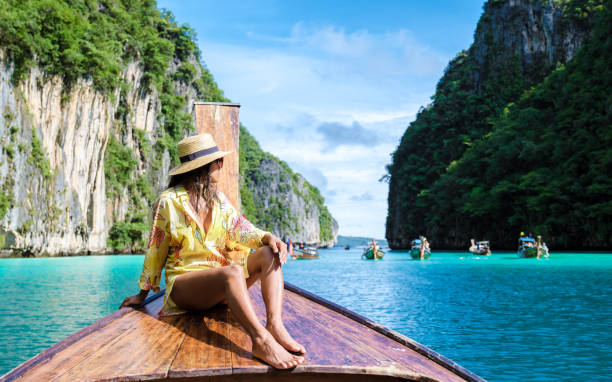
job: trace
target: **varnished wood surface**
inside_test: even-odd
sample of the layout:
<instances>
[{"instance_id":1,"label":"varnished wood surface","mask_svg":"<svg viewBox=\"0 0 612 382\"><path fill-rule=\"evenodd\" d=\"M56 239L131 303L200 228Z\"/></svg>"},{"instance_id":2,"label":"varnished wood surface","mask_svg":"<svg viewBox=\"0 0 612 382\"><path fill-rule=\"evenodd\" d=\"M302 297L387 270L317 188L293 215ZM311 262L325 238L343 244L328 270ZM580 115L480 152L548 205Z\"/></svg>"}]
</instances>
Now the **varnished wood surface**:
<instances>
[{"instance_id":1,"label":"varnished wood surface","mask_svg":"<svg viewBox=\"0 0 612 382\"><path fill-rule=\"evenodd\" d=\"M235 207L240 207L240 198L238 186L239 168L239 105L235 104L204 102L196 102L194 105L194 113L197 130L198 133L208 133L212 135L218 147L222 151L234 151L224 158L224 165L219 177L218 187L228 198Z\"/></svg>"},{"instance_id":2,"label":"varnished wood surface","mask_svg":"<svg viewBox=\"0 0 612 382\"><path fill-rule=\"evenodd\" d=\"M482 379L421 345L396 333L386 332L367 319L292 286L286 286L283 317L288 330L307 350L305 363L290 371L277 371L252 356L250 338L238 324L226 306L219 306L205 312L166 317L157 317L164 297L154 298L137 310L125 308L66 339L4 376L2 380L13 381L122 381L135 380L174 381L360 381L392 381L407 380L430 381L482 381ZM257 282L250 290L256 313L261 322L265 324L265 309Z\"/></svg>"}]
</instances>

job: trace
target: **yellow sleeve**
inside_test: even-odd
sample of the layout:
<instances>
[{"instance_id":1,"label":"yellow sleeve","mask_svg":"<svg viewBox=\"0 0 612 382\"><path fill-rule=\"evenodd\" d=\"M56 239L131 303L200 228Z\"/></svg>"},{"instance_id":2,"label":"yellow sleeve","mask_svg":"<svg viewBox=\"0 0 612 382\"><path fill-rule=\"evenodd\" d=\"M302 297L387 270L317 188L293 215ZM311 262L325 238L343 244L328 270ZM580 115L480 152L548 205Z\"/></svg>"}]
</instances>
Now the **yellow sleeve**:
<instances>
[{"instance_id":1,"label":"yellow sleeve","mask_svg":"<svg viewBox=\"0 0 612 382\"><path fill-rule=\"evenodd\" d=\"M142 272L139 280L138 285L141 290L150 290L159 291L159 287L162 269L164 268L171 238L168 228L170 223L169 201L164 198L158 198L153 208L153 222L147 252L145 256Z\"/></svg>"},{"instance_id":2,"label":"yellow sleeve","mask_svg":"<svg viewBox=\"0 0 612 382\"><path fill-rule=\"evenodd\" d=\"M233 207L229 200L221 193L220 197L222 204L221 210L225 212L223 215L224 219L224 225L227 229L228 234L231 241L241 244L252 249L256 249L264 245L262 239L267 232L256 227L251 223Z\"/></svg>"}]
</instances>

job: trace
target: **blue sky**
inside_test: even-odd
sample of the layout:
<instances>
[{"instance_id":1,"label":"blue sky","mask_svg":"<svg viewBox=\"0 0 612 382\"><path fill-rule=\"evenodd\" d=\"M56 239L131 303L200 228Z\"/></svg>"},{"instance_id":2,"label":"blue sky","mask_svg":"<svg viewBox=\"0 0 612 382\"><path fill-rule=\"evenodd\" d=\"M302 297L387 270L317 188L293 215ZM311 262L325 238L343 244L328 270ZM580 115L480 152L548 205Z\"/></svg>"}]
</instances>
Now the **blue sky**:
<instances>
[{"instance_id":1,"label":"blue sky","mask_svg":"<svg viewBox=\"0 0 612 382\"><path fill-rule=\"evenodd\" d=\"M171 10L179 24L187 23L196 31L203 60L228 98L241 104L240 119L265 150L280 158L320 189L332 214L338 221L341 235L384 237L388 186L379 182L402 135L420 107L427 104L449 60L472 43L474 30L482 12L483 0L427 1L247 1L239 2L219 1L159 0L157 6Z\"/></svg>"}]
</instances>

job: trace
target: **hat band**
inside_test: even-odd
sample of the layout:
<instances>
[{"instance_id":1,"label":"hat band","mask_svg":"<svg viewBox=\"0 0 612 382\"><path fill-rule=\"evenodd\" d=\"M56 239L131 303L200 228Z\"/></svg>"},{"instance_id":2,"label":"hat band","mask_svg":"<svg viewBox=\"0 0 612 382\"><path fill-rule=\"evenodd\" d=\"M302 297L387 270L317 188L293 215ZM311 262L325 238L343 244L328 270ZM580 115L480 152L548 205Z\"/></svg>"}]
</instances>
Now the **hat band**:
<instances>
[{"instance_id":1,"label":"hat band","mask_svg":"<svg viewBox=\"0 0 612 382\"><path fill-rule=\"evenodd\" d=\"M180 157L180 162L183 163L194 160L200 157L214 153L219 151L218 146L214 146L185 156Z\"/></svg>"}]
</instances>

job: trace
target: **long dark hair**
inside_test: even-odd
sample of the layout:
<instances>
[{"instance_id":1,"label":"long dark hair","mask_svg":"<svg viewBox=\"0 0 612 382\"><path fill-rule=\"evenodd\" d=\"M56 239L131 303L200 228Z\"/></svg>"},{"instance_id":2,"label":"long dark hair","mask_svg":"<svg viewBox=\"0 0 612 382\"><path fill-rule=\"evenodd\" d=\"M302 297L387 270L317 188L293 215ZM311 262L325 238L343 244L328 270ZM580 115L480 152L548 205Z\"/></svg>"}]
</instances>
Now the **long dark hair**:
<instances>
[{"instance_id":1,"label":"long dark hair","mask_svg":"<svg viewBox=\"0 0 612 382\"><path fill-rule=\"evenodd\" d=\"M210 167L211 163L210 163L185 173L170 176L168 188L177 186L178 185L183 185L188 193L190 202L197 215L199 212L199 202L200 198L204 199L206 206L210 209L212 208L214 201L219 201L217 194L217 184L210 181Z\"/></svg>"}]
</instances>

